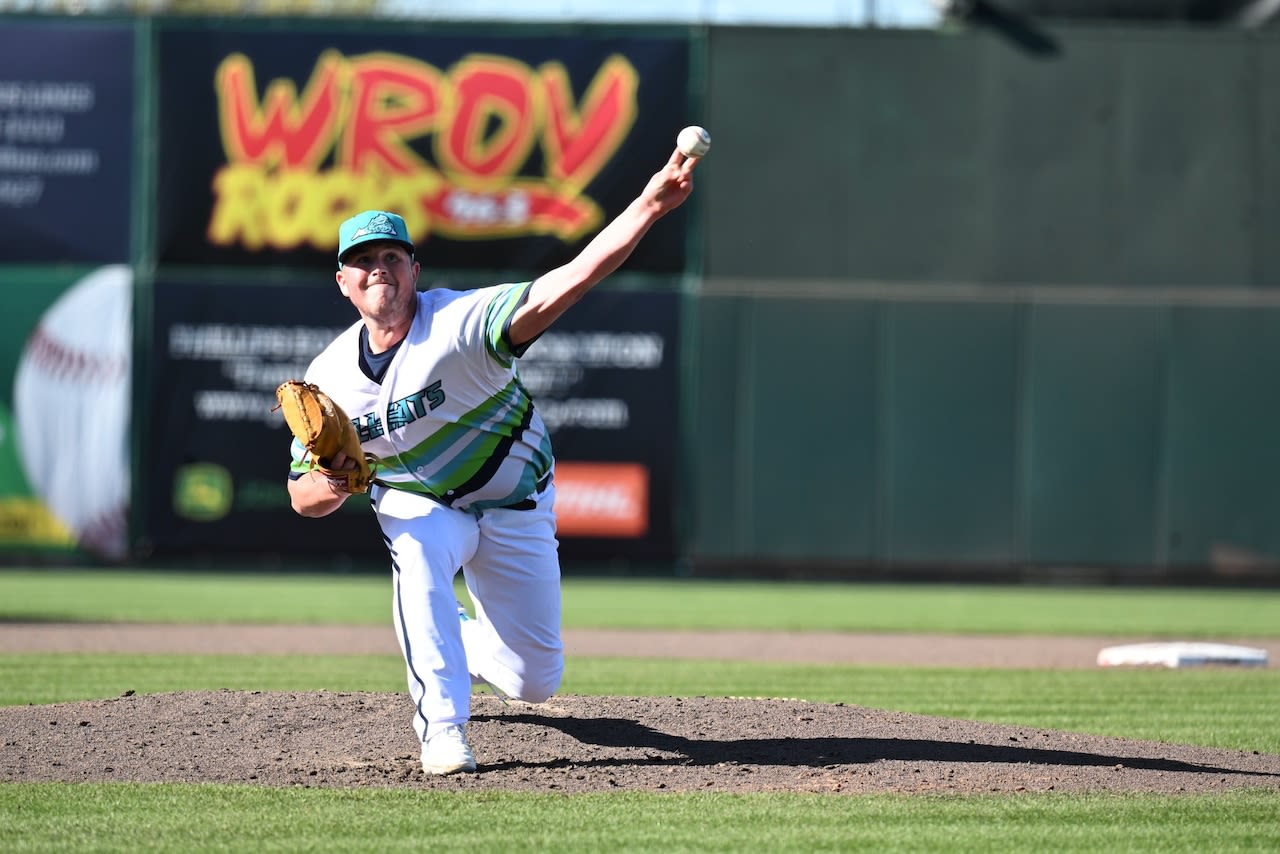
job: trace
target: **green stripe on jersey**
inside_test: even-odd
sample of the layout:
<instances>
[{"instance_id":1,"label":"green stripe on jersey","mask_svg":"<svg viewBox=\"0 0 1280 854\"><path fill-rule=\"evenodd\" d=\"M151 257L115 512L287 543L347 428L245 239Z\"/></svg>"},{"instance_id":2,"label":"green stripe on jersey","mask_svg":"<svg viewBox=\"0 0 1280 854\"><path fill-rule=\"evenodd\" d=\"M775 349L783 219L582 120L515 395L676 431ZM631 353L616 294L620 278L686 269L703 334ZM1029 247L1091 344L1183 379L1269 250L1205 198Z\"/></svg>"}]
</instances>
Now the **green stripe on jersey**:
<instances>
[{"instance_id":1,"label":"green stripe on jersey","mask_svg":"<svg viewBox=\"0 0 1280 854\"><path fill-rule=\"evenodd\" d=\"M421 466L431 470L430 481L437 490L446 491L466 483L488 461L499 444L514 433L523 421L533 402L514 379L499 393L491 397L482 405L460 416L457 422L443 425L420 443L400 454L397 465L387 459L383 471L391 480L397 476L413 478L410 472ZM442 466L437 462L449 456L452 460Z\"/></svg>"}]
</instances>

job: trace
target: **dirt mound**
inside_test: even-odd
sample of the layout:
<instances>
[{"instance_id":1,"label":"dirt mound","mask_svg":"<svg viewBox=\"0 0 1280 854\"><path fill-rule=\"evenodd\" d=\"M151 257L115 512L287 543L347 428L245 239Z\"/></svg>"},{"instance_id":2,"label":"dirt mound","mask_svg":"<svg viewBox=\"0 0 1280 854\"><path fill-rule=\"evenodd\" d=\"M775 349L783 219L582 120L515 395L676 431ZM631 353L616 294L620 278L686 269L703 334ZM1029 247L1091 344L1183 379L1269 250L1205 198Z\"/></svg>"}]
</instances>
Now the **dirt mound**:
<instances>
[{"instance_id":1,"label":"dirt mound","mask_svg":"<svg viewBox=\"0 0 1280 854\"><path fill-rule=\"evenodd\" d=\"M868 793L872 792L949 793L1037 791L1218 792L1247 786L1280 790L1280 756L1126 740L881 711L851 705L775 699L657 698L562 696L540 705L504 704L491 695L477 694L468 731L480 768L476 774L434 778L420 772L407 695L374 693L280 693L220 691L159 694L50 705L0 708L0 781L130 781L252 783L279 786L549 791L567 793L628 790L673 791Z\"/></svg>"}]
</instances>

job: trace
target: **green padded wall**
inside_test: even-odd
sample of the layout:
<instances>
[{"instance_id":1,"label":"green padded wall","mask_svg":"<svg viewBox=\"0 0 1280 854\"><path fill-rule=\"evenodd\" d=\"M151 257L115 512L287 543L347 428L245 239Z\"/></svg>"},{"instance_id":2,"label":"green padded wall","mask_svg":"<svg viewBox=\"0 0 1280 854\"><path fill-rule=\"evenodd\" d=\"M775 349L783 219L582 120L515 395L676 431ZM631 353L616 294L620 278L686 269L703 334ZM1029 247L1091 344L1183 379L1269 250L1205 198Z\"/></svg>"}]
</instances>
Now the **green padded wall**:
<instances>
[{"instance_id":1,"label":"green padded wall","mask_svg":"<svg viewBox=\"0 0 1280 854\"><path fill-rule=\"evenodd\" d=\"M687 484L693 516L686 527L700 555L735 554L748 533L749 511L742 506L752 466L742 467L739 462L740 448L748 441L749 433L744 430L744 415L740 410L739 397L743 390L739 360L743 351L743 317L747 309L745 301L737 299L701 299L697 311L697 326L690 340L696 351L687 361L693 368L685 381L695 386L685 397L693 412L686 415L686 441L692 449Z\"/></svg>"},{"instance_id":2,"label":"green padded wall","mask_svg":"<svg viewBox=\"0 0 1280 854\"><path fill-rule=\"evenodd\" d=\"M697 359L700 370L693 434L699 491L696 551L703 556L747 555L765 559L797 556L818 559L870 558L876 552L877 514L877 307L862 302L788 299L780 292L776 298L704 298L699 310L703 319Z\"/></svg>"},{"instance_id":3,"label":"green padded wall","mask_svg":"<svg viewBox=\"0 0 1280 854\"><path fill-rule=\"evenodd\" d=\"M1280 224L1275 185L1275 109L1280 41L1275 35L1224 31L1074 28L1054 30L1063 48L1056 58L1031 57L990 33L921 31L712 29L710 37L706 123L715 133L715 179L707 186L709 276L1116 286L1274 286L1278 254L1271 236Z\"/></svg>"},{"instance_id":4,"label":"green padded wall","mask_svg":"<svg viewBox=\"0 0 1280 854\"><path fill-rule=\"evenodd\" d=\"M1174 564L1215 565L1227 572L1261 562L1274 565L1280 546L1280 406L1280 306L1228 308L1178 308L1173 321L1172 374L1168 419L1169 468L1167 546L1169 561Z\"/></svg>"},{"instance_id":5,"label":"green padded wall","mask_svg":"<svg viewBox=\"0 0 1280 854\"><path fill-rule=\"evenodd\" d=\"M1160 308L1081 305L1035 305L1029 317L1025 366L1025 465L1023 473L1026 528L1025 558L1033 563L1146 565L1154 559L1154 541L1162 451L1160 427L1164 414L1167 313Z\"/></svg>"},{"instance_id":6,"label":"green padded wall","mask_svg":"<svg viewBox=\"0 0 1280 854\"><path fill-rule=\"evenodd\" d=\"M689 550L697 558L1000 567L1123 567L1136 571L1189 568L1220 577L1280 565L1280 453L1273 438L1280 420L1280 243L1271 236L1280 229L1280 35L1217 29L1063 26L1049 30L1062 49L1054 58L1032 57L989 32L710 29L705 119L717 141L702 188L706 252L694 357L698 520ZM821 425L845 418L849 442L834 451Z\"/></svg>"},{"instance_id":7,"label":"green padded wall","mask_svg":"<svg viewBox=\"0 0 1280 854\"><path fill-rule=\"evenodd\" d=\"M753 476L745 495L746 519L753 520L747 534L754 553L762 558L802 554L818 559L873 552L875 531L876 459L875 401L877 377L876 307L854 302L815 302L765 298L753 304L745 316L742 407L743 424L750 424L750 443L741 448L739 460Z\"/></svg>"},{"instance_id":8,"label":"green padded wall","mask_svg":"<svg viewBox=\"0 0 1280 854\"><path fill-rule=\"evenodd\" d=\"M885 508L883 557L899 563L1007 564L1016 558L1017 397L1020 308L1009 304L922 303L889 304L884 391L882 490Z\"/></svg>"}]
</instances>

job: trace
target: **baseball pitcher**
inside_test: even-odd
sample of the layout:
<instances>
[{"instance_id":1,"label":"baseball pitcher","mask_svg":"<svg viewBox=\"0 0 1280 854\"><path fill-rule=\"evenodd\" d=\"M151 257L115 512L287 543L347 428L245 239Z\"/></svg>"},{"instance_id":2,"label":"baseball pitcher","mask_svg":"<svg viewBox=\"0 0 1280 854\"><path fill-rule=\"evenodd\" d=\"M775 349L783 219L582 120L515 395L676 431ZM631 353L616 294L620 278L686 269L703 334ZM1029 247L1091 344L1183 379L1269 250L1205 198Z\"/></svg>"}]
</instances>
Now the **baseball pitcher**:
<instances>
[{"instance_id":1,"label":"baseball pitcher","mask_svg":"<svg viewBox=\"0 0 1280 854\"><path fill-rule=\"evenodd\" d=\"M475 770L476 762L465 732L473 684L484 682L505 695L527 702L544 702L559 688L564 663L560 629L561 605L555 514L554 458L547 429L517 375L516 360L561 314L626 260L650 227L689 197L697 159L677 149L636 198L571 261L531 281L461 291L416 289L421 269L405 221L393 211L365 211L340 224L336 283L360 316L311 363L302 382L284 383L277 392L295 441L288 490L294 511L309 518L329 515L354 494L368 494L391 559L394 624L404 658L424 773L441 774ZM452 588L460 568L475 608L474 620L461 611Z\"/></svg>"}]
</instances>

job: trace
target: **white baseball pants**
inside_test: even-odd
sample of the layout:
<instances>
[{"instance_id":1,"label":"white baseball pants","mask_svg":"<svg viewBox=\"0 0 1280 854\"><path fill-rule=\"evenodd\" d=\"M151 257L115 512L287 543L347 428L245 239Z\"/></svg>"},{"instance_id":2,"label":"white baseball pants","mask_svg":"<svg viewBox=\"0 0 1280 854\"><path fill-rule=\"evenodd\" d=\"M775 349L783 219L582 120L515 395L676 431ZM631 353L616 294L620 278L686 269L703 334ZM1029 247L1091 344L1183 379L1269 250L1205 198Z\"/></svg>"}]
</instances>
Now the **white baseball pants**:
<instances>
[{"instance_id":1,"label":"white baseball pants","mask_svg":"<svg viewBox=\"0 0 1280 854\"><path fill-rule=\"evenodd\" d=\"M449 724L461 724L469 720L472 681L484 680L512 698L532 702L545 702L559 686L564 664L560 627L561 614L560 575L553 508L555 488L551 483L535 499L537 506L530 510L490 509L478 514L453 509L421 496L400 490L377 488L374 507L392 559L394 624L407 669L408 688L415 707L413 726L422 742ZM476 610L475 619L461 623L453 583L460 567Z\"/></svg>"}]
</instances>

